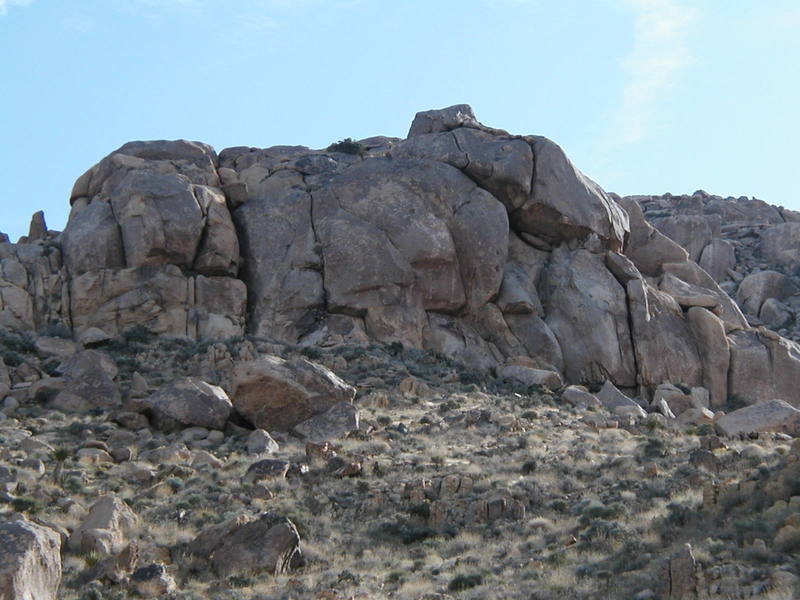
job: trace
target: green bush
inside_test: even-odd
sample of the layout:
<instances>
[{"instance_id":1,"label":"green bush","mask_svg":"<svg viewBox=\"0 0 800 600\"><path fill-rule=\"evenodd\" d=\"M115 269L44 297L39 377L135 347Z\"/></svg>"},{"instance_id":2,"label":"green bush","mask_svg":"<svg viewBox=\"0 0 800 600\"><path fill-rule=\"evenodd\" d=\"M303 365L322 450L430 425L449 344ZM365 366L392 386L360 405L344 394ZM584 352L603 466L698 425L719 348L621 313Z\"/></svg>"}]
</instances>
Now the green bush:
<instances>
[{"instance_id":1,"label":"green bush","mask_svg":"<svg viewBox=\"0 0 800 600\"><path fill-rule=\"evenodd\" d=\"M481 585L483 582L483 575L475 573L473 574L462 574L458 575L451 580L448 586L448 589L455 592L462 591Z\"/></svg>"},{"instance_id":2,"label":"green bush","mask_svg":"<svg viewBox=\"0 0 800 600\"><path fill-rule=\"evenodd\" d=\"M349 137L332 144L328 146L327 151L330 152L336 152L354 155L359 155L366 150L363 145Z\"/></svg>"}]
</instances>

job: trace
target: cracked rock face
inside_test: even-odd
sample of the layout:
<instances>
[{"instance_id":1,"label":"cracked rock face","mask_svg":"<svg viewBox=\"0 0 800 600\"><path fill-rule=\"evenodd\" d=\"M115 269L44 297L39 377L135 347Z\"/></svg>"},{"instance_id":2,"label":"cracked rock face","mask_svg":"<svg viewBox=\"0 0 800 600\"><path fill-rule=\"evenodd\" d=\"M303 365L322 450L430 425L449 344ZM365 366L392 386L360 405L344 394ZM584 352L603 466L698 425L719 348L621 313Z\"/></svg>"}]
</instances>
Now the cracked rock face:
<instances>
[{"instance_id":1,"label":"cracked rock face","mask_svg":"<svg viewBox=\"0 0 800 600\"><path fill-rule=\"evenodd\" d=\"M733 392L747 404L790 389L800 365L800 351L790 342L752 331L759 318L788 327L800 302L788 269L794 259L775 250L797 220L791 213L754 201L732 202L709 196L618 198L583 175L555 143L543 137L514 135L481 124L467 105L418 113L406 140L376 136L353 144L346 152L283 145L265 149L236 147L217 152L203 143L182 141L131 142L119 148L80 177L73 188L71 217L63 234L48 231L42 217L34 219L27 244L0 243L0 325L29 330L55 320L78 336L90 330L114 337L137 326L167 336L220 339L249 333L284 343L311 345L391 343L434 351L476 368L495 368L524 359L529 367L556 372L567 383L598 386L606 381L648 397L662 383L708 388L714 405L722 405ZM739 296L751 322L727 293L744 275L730 269L758 227L759 244L752 256L776 261L777 278L786 277L776 298L768 285L743 284ZM741 235L729 226L742 221L757 223Z\"/></svg>"}]
</instances>

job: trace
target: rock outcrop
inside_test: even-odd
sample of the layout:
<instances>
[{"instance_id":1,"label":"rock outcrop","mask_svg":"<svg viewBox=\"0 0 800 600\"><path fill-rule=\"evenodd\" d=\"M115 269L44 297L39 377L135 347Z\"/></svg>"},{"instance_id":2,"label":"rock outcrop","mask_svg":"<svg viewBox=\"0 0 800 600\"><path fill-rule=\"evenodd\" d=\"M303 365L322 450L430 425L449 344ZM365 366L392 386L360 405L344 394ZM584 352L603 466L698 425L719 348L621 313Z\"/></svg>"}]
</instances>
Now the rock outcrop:
<instances>
[{"instance_id":1,"label":"rock outcrop","mask_svg":"<svg viewBox=\"0 0 800 600\"><path fill-rule=\"evenodd\" d=\"M541 137L513 135L481 124L467 105L417 114L406 140L378 137L316 151L300 146L224 149L219 155L204 143L181 141L132 142L111 153L77 180L71 196L72 211L64 233L48 231L42 215L34 219L26 243L0 243L0 326L37 330L55 323L80 336L116 336L138 326L156 334L196 339L230 338L247 333L282 343L325 346L378 343L426 349L479 369L500 369L525 356L528 367L553 372L565 382L598 388L607 381L647 401L660 384L709 389L713 406L723 406L732 393L747 404L778 396L797 404L791 393L800 364L800 352L791 342L751 328L769 322L788 335L800 297L792 269L797 257L791 236L799 215L755 201L724 200L701 193L688 197L621 197L606 192L577 169L554 142ZM265 378L240 366L233 403L255 426L287 430L347 399L335 395L318 404L314 392L302 391L298 411L285 411L283 400L252 400ZM750 247L755 261L770 261L777 273L751 275L739 258ZM748 318L728 293L735 293Z\"/></svg>"}]
</instances>

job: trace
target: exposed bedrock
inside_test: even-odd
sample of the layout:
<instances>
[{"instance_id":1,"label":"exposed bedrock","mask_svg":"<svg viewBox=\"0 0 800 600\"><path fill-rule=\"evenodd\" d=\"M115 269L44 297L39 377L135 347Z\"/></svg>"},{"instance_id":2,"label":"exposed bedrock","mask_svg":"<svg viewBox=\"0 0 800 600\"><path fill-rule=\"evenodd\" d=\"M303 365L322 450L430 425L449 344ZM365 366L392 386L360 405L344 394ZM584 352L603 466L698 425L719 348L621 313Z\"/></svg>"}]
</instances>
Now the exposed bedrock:
<instances>
[{"instance_id":1,"label":"exposed bedrock","mask_svg":"<svg viewBox=\"0 0 800 600\"><path fill-rule=\"evenodd\" d=\"M24 244L0 243L0 327L37 330L55 321L71 328L76 336L94 327L114 336L139 325L157 334L195 338L227 338L246 333L284 343L312 345L391 343L435 351L480 369L514 365L557 372L566 382L599 387L606 382L647 395L664 383L706 388L715 407L735 395L747 404L778 395L790 402L795 370L800 374L800 352L794 344L764 330L753 330L721 280L736 257L733 243L722 239L730 205L700 202L707 210L686 215L655 214L656 229L645 217L642 197L618 198L583 175L556 144L544 137L515 135L479 124L468 105L418 113L406 140L378 136L326 151L283 145L265 149L236 147L217 152L203 143L181 141L129 142L80 176L72 191L70 219L63 233L48 231L42 215L36 216ZM762 275L741 286L739 294L745 307L778 322L796 290L778 276ZM784 253L785 216L754 205L775 232L765 235L759 252L789 265L795 259Z\"/></svg>"}]
</instances>

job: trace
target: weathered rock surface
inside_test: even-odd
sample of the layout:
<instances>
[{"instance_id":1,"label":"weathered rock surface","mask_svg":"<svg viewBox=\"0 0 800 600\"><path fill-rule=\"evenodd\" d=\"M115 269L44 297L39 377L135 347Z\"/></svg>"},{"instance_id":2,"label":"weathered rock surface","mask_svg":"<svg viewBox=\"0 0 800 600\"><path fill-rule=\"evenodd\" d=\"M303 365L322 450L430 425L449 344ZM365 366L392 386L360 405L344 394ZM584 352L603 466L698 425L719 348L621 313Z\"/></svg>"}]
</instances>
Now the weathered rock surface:
<instances>
[{"instance_id":1,"label":"weathered rock surface","mask_svg":"<svg viewBox=\"0 0 800 600\"><path fill-rule=\"evenodd\" d=\"M191 544L192 549L196 555L208 558L215 572L222 577L239 574L254 575L259 573L282 574L289 571L295 561L299 559L299 545L300 539L295 526L289 519L265 512L258 519L242 518L231 520L202 533Z\"/></svg>"},{"instance_id":2,"label":"weathered rock surface","mask_svg":"<svg viewBox=\"0 0 800 600\"><path fill-rule=\"evenodd\" d=\"M756 390L790 385L755 379L746 390L742 360L725 362L726 351L716 323L697 308L719 317L727 335L753 335L749 325L765 323L788 335L796 326L800 286L791 271L793 213L755 201L732 201L699 193L685 197L616 197L585 177L552 141L536 136L518 136L480 124L468 105L418 113L406 140L378 137L355 142L355 153L292 146L227 148L218 155L208 145L180 140L126 143L78 178L71 195L72 213L63 234L49 230L39 214L22 244L0 243L0 325L24 331L59 325L85 343L98 343L140 326L155 334L196 339L232 338L248 333L282 343L325 346L378 343L431 350L478 369L500 369L515 357L528 356L532 368L554 372L564 383L598 385L608 380L627 390L638 388L645 397L663 382L710 389L714 407L726 402L726 383L751 398ZM243 414L269 428L289 429L347 399L308 400L321 394L307 391L280 400L259 419L250 400L239 399ZM90 408L68 377L58 406L82 410ZM776 339L769 342L793 370L793 355ZM749 376L779 375L772 366L749 368ZM734 293L749 313L750 324L727 292ZM89 332L101 332L94 342L84 341ZM112 391L108 408L119 400Z\"/></svg>"},{"instance_id":3,"label":"weathered rock surface","mask_svg":"<svg viewBox=\"0 0 800 600\"><path fill-rule=\"evenodd\" d=\"M61 567L61 538L57 532L29 521L20 519L6 522L0 525L0 598L11 600L55 600L57 596L62 574Z\"/></svg>"},{"instance_id":4,"label":"weathered rock surface","mask_svg":"<svg viewBox=\"0 0 800 600\"><path fill-rule=\"evenodd\" d=\"M355 406L349 402L340 402L324 412L304 421L293 427L293 432L303 439L313 442L321 442L345 436L350 433L359 429L359 413Z\"/></svg>"},{"instance_id":5,"label":"weathered rock surface","mask_svg":"<svg viewBox=\"0 0 800 600\"><path fill-rule=\"evenodd\" d=\"M136 514L120 499L113 495L106 495L93 504L84 520L69 538L69 545L71 549L84 553L95 551L102 556L109 556L117 554L123 550L130 530L138 521Z\"/></svg>"},{"instance_id":6,"label":"weathered rock surface","mask_svg":"<svg viewBox=\"0 0 800 600\"><path fill-rule=\"evenodd\" d=\"M222 388L205 382L196 378L189 377L176 380L162 387L145 400L144 404L151 413L155 426L162 431L170 431L183 427L196 426L220 430L224 428L232 409L232 403Z\"/></svg>"},{"instance_id":7,"label":"weathered rock surface","mask_svg":"<svg viewBox=\"0 0 800 600\"><path fill-rule=\"evenodd\" d=\"M734 435L739 433L760 432L779 432L794 435L800 434L800 411L781 399L772 399L733 411L719 418L714 424L723 435Z\"/></svg>"},{"instance_id":8,"label":"weathered rock surface","mask_svg":"<svg viewBox=\"0 0 800 600\"><path fill-rule=\"evenodd\" d=\"M236 364L233 376L232 402L237 411L256 427L271 431L287 431L314 416L325 412L340 402L351 402L355 396L355 390L326 368L306 360L287 361L276 356L265 356L258 360Z\"/></svg>"},{"instance_id":9,"label":"weathered rock surface","mask_svg":"<svg viewBox=\"0 0 800 600\"><path fill-rule=\"evenodd\" d=\"M114 380L118 371L116 366L108 356L101 352L93 350L84 350L74 355L61 365L60 369L63 374L64 386L51 402L51 406L66 411L83 412L93 409L110 409L119 406L121 402L121 396L118 388Z\"/></svg>"}]
</instances>

